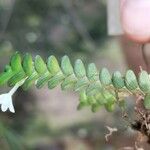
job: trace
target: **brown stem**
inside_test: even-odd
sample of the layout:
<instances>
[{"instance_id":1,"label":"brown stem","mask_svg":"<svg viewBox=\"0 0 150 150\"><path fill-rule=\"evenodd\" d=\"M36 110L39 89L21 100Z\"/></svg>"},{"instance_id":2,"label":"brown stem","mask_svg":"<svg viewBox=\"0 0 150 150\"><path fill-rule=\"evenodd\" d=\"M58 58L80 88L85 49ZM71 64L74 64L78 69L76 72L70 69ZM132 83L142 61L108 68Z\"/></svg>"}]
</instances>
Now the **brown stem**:
<instances>
[{"instance_id":1,"label":"brown stem","mask_svg":"<svg viewBox=\"0 0 150 150\"><path fill-rule=\"evenodd\" d=\"M145 49L143 48L145 48L145 44L142 44L141 48L142 52L142 55L146 65L146 66L148 70L148 65L149 65L146 55Z\"/></svg>"}]
</instances>

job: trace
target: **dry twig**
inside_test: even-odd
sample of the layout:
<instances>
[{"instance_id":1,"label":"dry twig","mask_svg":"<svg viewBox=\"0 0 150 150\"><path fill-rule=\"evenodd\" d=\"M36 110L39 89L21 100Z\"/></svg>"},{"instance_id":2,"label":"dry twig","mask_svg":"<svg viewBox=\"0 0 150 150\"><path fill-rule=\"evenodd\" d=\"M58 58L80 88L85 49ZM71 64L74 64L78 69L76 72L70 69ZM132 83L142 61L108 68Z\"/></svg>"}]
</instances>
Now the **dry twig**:
<instances>
[{"instance_id":1,"label":"dry twig","mask_svg":"<svg viewBox=\"0 0 150 150\"><path fill-rule=\"evenodd\" d=\"M105 135L105 138L108 143L108 139L111 135L112 137L113 132L117 132L119 130L116 128L112 128L108 126L105 127L109 130L109 133Z\"/></svg>"}]
</instances>

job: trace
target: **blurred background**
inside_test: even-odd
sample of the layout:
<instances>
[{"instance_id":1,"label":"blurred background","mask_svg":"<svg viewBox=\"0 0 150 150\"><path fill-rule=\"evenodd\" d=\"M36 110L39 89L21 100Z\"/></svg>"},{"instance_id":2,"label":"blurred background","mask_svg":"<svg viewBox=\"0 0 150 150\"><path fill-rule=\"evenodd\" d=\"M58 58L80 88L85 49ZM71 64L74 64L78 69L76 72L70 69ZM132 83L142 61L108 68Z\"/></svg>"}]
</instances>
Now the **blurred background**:
<instances>
[{"instance_id":1,"label":"blurred background","mask_svg":"<svg viewBox=\"0 0 150 150\"><path fill-rule=\"evenodd\" d=\"M4 65L8 63L10 57L16 50L22 53L30 52L33 56L40 55L45 59L50 55L55 55L59 60L64 54L68 55L73 63L75 59L80 58L87 64L93 62L96 64L97 68L106 67L111 71L118 70L125 72L126 68L125 60L122 51L119 38L117 37L107 37L107 25L106 2L105 0L0 0L0 70L3 70ZM8 112L4 113L0 112L0 150L115 150L121 148L119 147L134 145L134 132L127 128L127 123L122 120L120 110L116 110L113 114L107 112L103 108L96 113L92 113L89 107L78 112L76 108L78 103L78 95L72 92L62 92L60 87L50 91L46 86L39 91L33 86L31 89L25 92L20 88L14 97L14 104L17 112L14 114ZM105 134L108 133L106 126L116 127L120 130L111 137L109 142L105 142ZM0 93L6 92L10 89L6 87L0 87ZM129 111L132 115L132 104L130 104Z\"/></svg>"}]
</instances>

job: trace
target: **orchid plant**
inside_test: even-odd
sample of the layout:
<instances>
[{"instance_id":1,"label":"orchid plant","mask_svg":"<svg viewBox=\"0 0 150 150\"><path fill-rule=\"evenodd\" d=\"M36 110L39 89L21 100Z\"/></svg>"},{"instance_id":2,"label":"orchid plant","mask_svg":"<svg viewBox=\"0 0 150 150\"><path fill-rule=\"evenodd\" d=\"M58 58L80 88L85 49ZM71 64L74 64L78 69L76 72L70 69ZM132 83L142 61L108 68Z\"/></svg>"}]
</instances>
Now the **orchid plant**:
<instances>
[{"instance_id":1,"label":"orchid plant","mask_svg":"<svg viewBox=\"0 0 150 150\"><path fill-rule=\"evenodd\" d=\"M68 56L63 56L60 65L55 56L50 56L46 62L39 56L36 56L33 61L31 54L25 54L22 58L18 51L11 57L9 65L6 65L3 72L0 75L0 87L7 83L12 89L7 93L0 95L0 101L1 109L4 113L8 110L13 113L15 113L12 97L19 87L21 87L25 90L27 90L33 85L40 89L45 85L48 84L48 88L52 89L61 84L61 90L73 90L79 93L79 104L77 108L80 109L84 107L90 107L93 112L97 111L103 106L107 111L111 112L115 110L116 106L120 107L123 112L126 108L126 102L125 98L131 95L136 96L136 105L135 109L137 113L140 117L135 123L131 125L134 129L138 130L142 133L147 136L150 142L150 76L147 71L141 69L140 73L137 75L131 70L127 70L123 76L118 70L112 74L109 72L107 68L102 68L99 72L94 63L90 63L86 69L81 59L75 61L74 65L73 67ZM133 41L144 45L145 44L150 42L150 21L147 15L149 12L150 4L150 0L120 0L121 15L121 19L123 30L126 36ZM107 127L110 132L111 133L106 136L106 140L112 133L112 132L116 132L118 129Z\"/></svg>"},{"instance_id":2,"label":"orchid plant","mask_svg":"<svg viewBox=\"0 0 150 150\"><path fill-rule=\"evenodd\" d=\"M149 74L145 71L141 70L138 77L137 77L132 70L127 70L124 76L118 71L115 72L111 75L107 68L102 68L99 72L94 63L88 65L86 70L83 62L79 59L75 61L74 68L72 65L68 56L63 56L60 65L57 60L53 55L49 57L46 63L40 56L36 56L33 62L31 54L25 54L22 60L20 55L18 51L11 57L9 65L6 65L4 71L0 75L0 84L1 86L7 83L10 87L15 86L8 93L0 95L1 110L5 112L5 111L9 110L14 113L15 111L13 106L12 97L16 90L21 86L25 90L29 89L34 83L37 88L41 88L48 83L48 88L51 89L55 88L57 85L61 84L62 90L66 90L71 89L79 93L79 101L78 110L85 106L89 106L93 112L96 112L102 105L110 112L114 110L117 105L122 109L125 109L125 97L132 95L138 97L142 97L142 101L145 109L150 109L150 78Z\"/></svg>"}]
</instances>

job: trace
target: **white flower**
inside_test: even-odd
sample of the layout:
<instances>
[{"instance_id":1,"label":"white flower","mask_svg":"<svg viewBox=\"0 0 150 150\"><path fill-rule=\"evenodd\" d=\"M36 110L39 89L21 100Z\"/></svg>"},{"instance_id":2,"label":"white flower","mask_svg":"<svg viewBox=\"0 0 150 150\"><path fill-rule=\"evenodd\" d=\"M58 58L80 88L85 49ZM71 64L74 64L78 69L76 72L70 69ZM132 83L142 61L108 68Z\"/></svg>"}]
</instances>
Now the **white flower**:
<instances>
[{"instance_id":1,"label":"white flower","mask_svg":"<svg viewBox=\"0 0 150 150\"><path fill-rule=\"evenodd\" d=\"M12 101L12 96L8 93L0 95L0 99L1 109L3 112L7 111L8 108L12 113L15 113L14 107Z\"/></svg>"},{"instance_id":2,"label":"white flower","mask_svg":"<svg viewBox=\"0 0 150 150\"><path fill-rule=\"evenodd\" d=\"M13 105L12 98L13 95L17 90L25 81L27 79L24 79L22 80L15 85L8 93L2 94L0 96L0 101L1 109L4 113L5 112L9 109L10 112L15 113L15 110Z\"/></svg>"}]
</instances>

